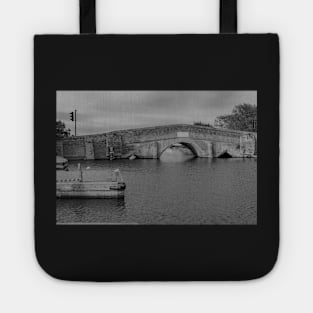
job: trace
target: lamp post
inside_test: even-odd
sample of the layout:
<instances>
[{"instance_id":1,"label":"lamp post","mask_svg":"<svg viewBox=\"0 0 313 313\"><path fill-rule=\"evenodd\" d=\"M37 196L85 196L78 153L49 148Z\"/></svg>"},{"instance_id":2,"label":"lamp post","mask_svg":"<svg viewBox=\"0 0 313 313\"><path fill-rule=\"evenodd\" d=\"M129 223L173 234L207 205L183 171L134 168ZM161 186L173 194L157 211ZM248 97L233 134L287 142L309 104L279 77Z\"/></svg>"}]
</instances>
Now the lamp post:
<instances>
[{"instance_id":1,"label":"lamp post","mask_svg":"<svg viewBox=\"0 0 313 313\"><path fill-rule=\"evenodd\" d=\"M77 136L77 111L75 108L75 120L74 118L75 122L75 136Z\"/></svg>"},{"instance_id":2,"label":"lamp post","mask_svg":"<svg viewBox=\"0 0 313 313\"><path fill-rule=\"evenodd\" d=\"M77 136L77 111L75 108L74 112L70 112L70 120L73 121L74 121L75 129L74 134L75 132L75 136Z\"/></svg>"}]
</instances>

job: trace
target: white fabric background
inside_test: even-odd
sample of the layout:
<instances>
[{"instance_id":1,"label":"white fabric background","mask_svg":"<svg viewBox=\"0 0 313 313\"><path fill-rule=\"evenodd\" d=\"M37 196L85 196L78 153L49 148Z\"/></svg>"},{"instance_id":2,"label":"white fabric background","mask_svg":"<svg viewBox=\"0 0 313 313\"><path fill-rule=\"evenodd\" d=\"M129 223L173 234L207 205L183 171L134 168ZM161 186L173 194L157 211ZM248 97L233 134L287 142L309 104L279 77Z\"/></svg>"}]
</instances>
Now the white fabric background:
<instances>
[{"instance_id":1,"label":"white fabric background","mask_svg":"<svg viewBox=\"0 0 313 313\"><path fill-rule=\"evenodd\" d=\"M278 262L275 268L267 277L251 282L216 283L150 283L108 284L74 283L58 281L50 277L42 271L36 261L33 246L33 214L34 210L33 189L33 44L32 37L34 33L78 33L78 0L1 0L0 94L1 126L1 213L0 242L1 251L0 264L0 311L5 312L142 312L278 312L312 312L313 251L312 247L313 233L312 177L313 173L312 115L313 25L313 2L309 0L239 0L239 32L279 32L281 42L281 244ZM117 33L195 33L218 32L218 0L98 0L98 28L100 32Z\"/></svg>"}]
</instances>

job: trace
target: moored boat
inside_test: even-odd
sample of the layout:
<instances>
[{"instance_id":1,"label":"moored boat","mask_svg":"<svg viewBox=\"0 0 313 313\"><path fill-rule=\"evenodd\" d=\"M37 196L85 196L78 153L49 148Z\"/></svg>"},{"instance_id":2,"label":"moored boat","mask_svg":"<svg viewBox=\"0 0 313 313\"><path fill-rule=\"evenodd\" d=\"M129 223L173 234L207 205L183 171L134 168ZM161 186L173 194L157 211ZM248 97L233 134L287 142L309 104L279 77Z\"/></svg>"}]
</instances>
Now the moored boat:
<instances>
[{"instance_id":1,"label":"moored boat","mask_svg":"<svg viewBox=\"0 0 313 313\"><path fill-rule=\"evenodd\" d=\"M68 168L68 160L60 156L56 156L56 169L59 170L66 170L67 172Z\"/></svg>"},{"instance_id":2,"label":"moored boat","mask_svg":"<svg viewBox=\"0 0 313 313\"><path fill-rule=\"evenodd\" d=\"M86 170L84 171L79 169L74 171L56 171L56 197L59 198L123 198L126 186L119 170L111 172L100 170Z\"/></svg>"}]
</instances>

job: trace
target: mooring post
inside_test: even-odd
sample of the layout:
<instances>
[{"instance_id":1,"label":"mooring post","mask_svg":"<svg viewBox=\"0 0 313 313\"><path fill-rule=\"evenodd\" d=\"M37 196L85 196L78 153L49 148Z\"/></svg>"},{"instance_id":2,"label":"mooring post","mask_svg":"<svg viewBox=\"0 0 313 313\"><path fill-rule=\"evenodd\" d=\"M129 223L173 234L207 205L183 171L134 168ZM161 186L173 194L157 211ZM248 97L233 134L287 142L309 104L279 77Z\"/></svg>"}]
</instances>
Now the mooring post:
<instances>
[{"instance_id":1,"label":"mooring post","mask_svg":"<svg viewBox=\"0 0 313 313\"><path fill-rule=\"evenodd\" d=\"M83 176L82 172L81 165L82 164L78 163L78 169L80 172L80 177L81 183L83 180Z\"/></svg>"}]
</instances>

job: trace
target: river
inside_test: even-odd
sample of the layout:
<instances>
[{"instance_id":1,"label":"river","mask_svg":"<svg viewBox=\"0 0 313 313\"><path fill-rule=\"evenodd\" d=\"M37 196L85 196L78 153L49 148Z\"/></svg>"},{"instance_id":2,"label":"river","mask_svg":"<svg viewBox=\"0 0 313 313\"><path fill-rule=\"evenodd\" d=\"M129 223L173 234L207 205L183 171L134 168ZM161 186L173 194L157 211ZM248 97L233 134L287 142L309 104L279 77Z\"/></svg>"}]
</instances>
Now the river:
<instances>
[{"instance_id":1,"label":"river","mask_svg":"<svg viewBox=\"0 0 313 313\"><path fill-rule=\"evenodd\" d=\"M120 160L109 161L105 160L93 161L80 161L82 168L90 167L92 169L120 169L127 186L124 199L56 199L56 224L178 224L240 225L257 225L257 160L236 158L220 159L194 158L190 153L176 149L169 149L162 156L160 160L152 159ZM73 169L77 168L77 162L70 162L69 167Z\"/></svg>"}]
</instances>

